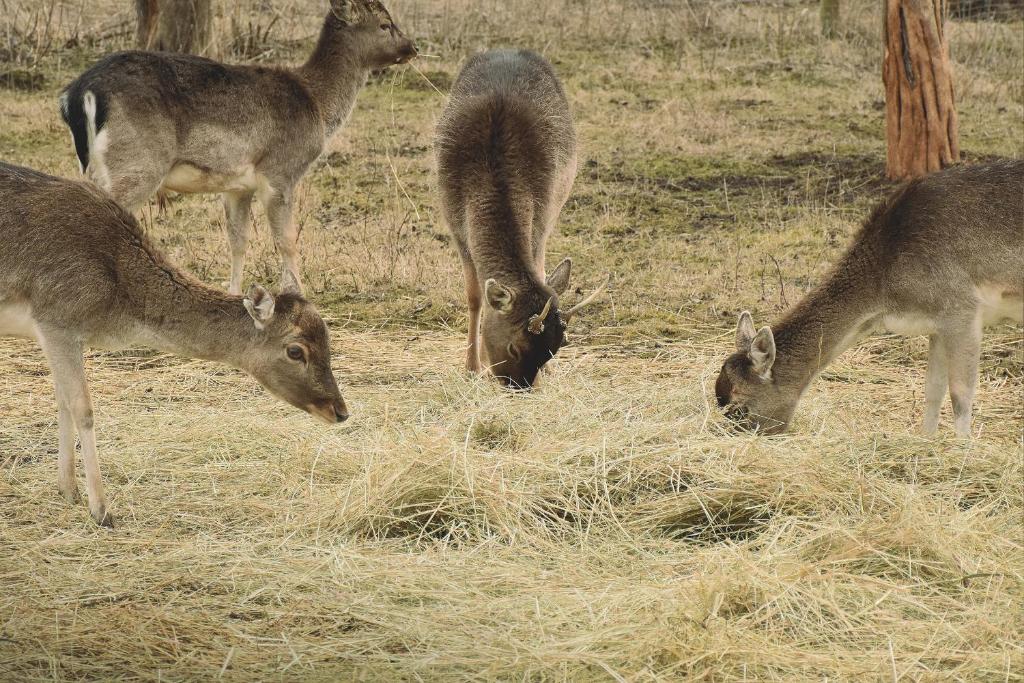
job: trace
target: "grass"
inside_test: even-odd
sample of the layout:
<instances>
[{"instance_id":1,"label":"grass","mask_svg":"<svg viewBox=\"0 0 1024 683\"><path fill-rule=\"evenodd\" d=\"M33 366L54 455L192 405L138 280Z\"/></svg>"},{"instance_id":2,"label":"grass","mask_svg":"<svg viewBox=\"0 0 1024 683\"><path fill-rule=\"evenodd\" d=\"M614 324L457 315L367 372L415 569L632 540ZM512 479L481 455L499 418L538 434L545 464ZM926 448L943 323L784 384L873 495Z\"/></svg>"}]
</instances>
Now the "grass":
<instances>
[{"instance_id":1,"label":"grass","mask_svg":"<svg viewBox=\"0 0 1024 683\"><path fill-rule=\"evenodd\" d=\"M844 355L810 388L790 434L770 438L729 433L710 391L743 308L768 322L816 283L871 205L886 193L877 3L847 0L839 38L819 38L815 2L409 0L391 7L426 55L415 64L443 92L467 53L486 46L525 45L553 59L574 102L583 151L580 173L548 260L573 255L580 292L613 273L610 293L573 324L572 339L534 394L516 397L460 371L466 321L460 269L434 199L430 135L444 100L416 71L405 67L371 79L350 122L305 180L298 209L309 292L331 322L336 370L355 419L331 430L276 402L237 371L142 350L88 355L102 466L119 528L108 533L56 493L56 413L46 365L34 344L0 339L0 679L5 680L827 680L1024 681L1024 550L1022 540L1024 346L1019 326L993 329L985 337L973 441L952 438L948 405L939 439L919 437L926 345L922 338L876 337ZM78 169L55 103L58 89L94 58L128 44L132 20L127 2L0 1L0 78L0 158L71 177ZM1023 23L955 21L950 28L966 159L1024 154ZM227 58L295 62L308 49L324 7L318 1L223 2L216 28ZM143 219L172 258L215 284L227 278L226 235L218 200L191 196ZM246 279L275 283L277 261L261 214Z\"/></svg>"}]
</instances>

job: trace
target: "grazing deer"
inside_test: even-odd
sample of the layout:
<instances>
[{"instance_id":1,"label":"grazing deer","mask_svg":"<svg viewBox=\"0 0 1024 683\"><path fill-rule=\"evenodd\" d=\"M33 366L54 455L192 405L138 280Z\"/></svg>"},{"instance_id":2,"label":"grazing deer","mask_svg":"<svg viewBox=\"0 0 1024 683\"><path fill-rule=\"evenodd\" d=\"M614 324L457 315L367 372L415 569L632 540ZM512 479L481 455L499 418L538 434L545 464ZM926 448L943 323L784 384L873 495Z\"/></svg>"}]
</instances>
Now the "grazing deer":
<instances>
[{"instance_id":1,"label":"grazing deer","mask_svg":"<svg viewBox=\"0 0 1024 683\"><path fill-rule=\"evenodd\" d=\"M480 370L479 339L482 319L483 352L491 372L509 387L530 388L540 369L565 343L565 329L574 314L595 297L597 292L564 313L559 306L559 296L568 289L572 260L564 259L549 276L545 270L545 245L573 185L577 167L576 140L571 111L562 87L550 64L535 52L496 50L470 57L457 79L438 125L436 144L440 194L447 223L455 239L462 260L469 310L467 369L473 372Z\"/></svg>"},{"instance_id":2,"label":"grazing deer","mask_svg":"<svg viewBox=\"0 0 1024 683\"><path fill-rule=\"evenodd\" d=\"M952 168L906 184L873 212L851 246L824 281L774 327L756 330L749 312L739 318L736 352L726 360L716 383L717 402L739 424L771 434L785 430L803 392L815 376L839 354L868 335L881 331L929 336L929 354L925 384L923 433L935 435L946 388L952 399L955 432L969 437L983 326L1007 319L1020 322L1024 317L1024 161L1005 161L982 166Z\"/></svg>"},{"instance_id":3,"label":"grazing deer","mask_svg":"<svg viewBox=\"0 0 1024 683\"><path fill-rule=\"evenodd\" d=\"M83 346L113 349L143 345L184 356L223 362L248 372L275 396L329 423L342 422L349 416L331 369L328 331L317 310L297 293L289 290L275 297L254 285L245 298L212 289L169 262L146 237L135 219L93 186L52 177L32 170L0 163L0 328L0 335L37 339L49 361L56 389L59 433L58 489L70 502L78 501L74 460L76 429L81 443L91 516L99 524L111 526L98 465L91 404L83 364Z\"/></svg>"},{"instance_id":4,"label":"grazing deer","mask_svg":"<svg viewBox=\"0 0 1024 683\"><path fill-rule=\"evenodd\" d=\"M264 206L282 263L282 280L301 284L296 244L298 236L292 217L295 188L313 161L317 159L331 135L346 121L371 70L408 61L417 55L414 45L395 25L385 7L377 0L333 0L314 52L305 64L295 69L229 65L190 55L133 51L112 54L98 62L68 86L60 96L61 115L71 131L82 171L130 212L136 212L155 192L221 193L225 207L231 255L230 293L240 294L250 226L250 207L254 195Z\"/></svg>"}]
</instances>

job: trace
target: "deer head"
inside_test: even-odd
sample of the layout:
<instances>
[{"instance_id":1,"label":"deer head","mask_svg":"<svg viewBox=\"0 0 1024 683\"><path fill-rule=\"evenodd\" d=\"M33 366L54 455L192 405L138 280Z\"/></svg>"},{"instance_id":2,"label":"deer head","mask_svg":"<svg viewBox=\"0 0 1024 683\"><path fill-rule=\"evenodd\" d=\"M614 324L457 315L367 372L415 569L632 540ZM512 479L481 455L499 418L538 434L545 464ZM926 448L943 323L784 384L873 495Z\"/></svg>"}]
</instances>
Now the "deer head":
<instances>
[{"instance_id":1,"label":"deer head","mask_svg":"<svg viewBox=\"0 0 1024 683\"><path fill-rule=\"evenodd\" d=\"M256 345L246 363L246 369L273 395L329 423L343 422L350 416L332 372L328 330L317 310L296 292L287 290L275 297L262 287L253 285L243 300L243 305L251 317L257 333Z\"/></svg>"},{"instance_id":2,"label":"deer head","mask_svg":"<svg viewBox=\"0 0 1024 683\"><path fill-rule=\"evenodd\" d=\"M572 318L603 290L603 286L578 304L566 311L560 310L559 298L568 288L572 264L570 259L565 259L550 274L543 285L517 289L503 284L492 278L485 283L484 296L486 303L482 326L483 350L493 375L509 387L516 389L528 389L532 387L540 370L566 342L565 332Z\"/></svg>"},{"instance_id":3,"label":"deer head","mask_svg":"<svg viewBox=\"0 0 1024 683\"><path fill-rule=\"evenodd\" d=\"M800 390L784 386L778 382L773 372L776 356L776 347L772 330L766 326L756 331L751 314L745 311L740 315L737 328L736 352L726 359L716 382L715 391L718 404L724 410L727 417L738 427L773 434L784 431L792 417L800 396Z\"/></svg>"},{"instance_id":4,"label":"deer head","mask_svg":"<svg viewBox=\"0 0 1024 683\"><path fill-rule=\"evenodd\" d=\"M326 27L332 31L336 42L346 41L356 47L356 53L361 55L362 67L370 69L378 69L394 64L400 64L408 62L418 54L413 41L404 35L395 23L386 7L378 0L331 0L331 12L328 17Z\"/></svg>"}]
</instances>

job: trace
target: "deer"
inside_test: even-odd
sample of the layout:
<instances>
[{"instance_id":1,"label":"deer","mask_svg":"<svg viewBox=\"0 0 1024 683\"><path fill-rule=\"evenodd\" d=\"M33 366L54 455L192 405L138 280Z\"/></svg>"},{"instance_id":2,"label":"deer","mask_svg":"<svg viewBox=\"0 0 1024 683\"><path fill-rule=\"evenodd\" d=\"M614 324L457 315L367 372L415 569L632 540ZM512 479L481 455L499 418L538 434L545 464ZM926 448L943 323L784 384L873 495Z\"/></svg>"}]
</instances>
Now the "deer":
<instances>
[{"instance_id":1,"label":"deer","mask_svg":"<svg viewBox=\"0 0 1024 683\"><path fill-rule=\"evenodd\" d=\"M327 423L338 424L350 416L332 370L328 328L315 308L292 286L275 296L259 285L252 285L244 297L210 287L172 263L152 244L135 218L95 186L0 162L0 277L0 335L37 341L50 365L58 407L58 490L71 504L80 501L75 475L75 435L80 441L91 518L103 526L113 527L99 468L92 405L84 368L83 350L87 347L115 350L142 345L181 356L223 363L250 374L271 394Z\"/></svg>"},{"instance_id":2,"label":"deer","mask_svg":"<svg viewBox=\"0 0 1024 683\"><path fill-rule=\"evenodd\" d=\"M735 352L725 360L714 387L718 404L736 425L771 435L786 431L799 400L813 379L840 354L871 334L886 332L908 336L927 335L929 340L922 429L925 436L936 436L946 390L951 398L955 432L958 437L971 437L973 404L978 378L982 329L987 325L1024 319L1024 161L1009 160L974 166L956 166L907 183L876 207L825 279L773 326L756 327L749 311L739 315Z\"/></svg>"},{"instance_id":3,"label":"deer","mask_svg":"<svg viewBox=\"0 0 1024 683\"><path fill-rule=\"evenodd\" d=\"M298 231L292 217L297 185L333 135L348 119L370 71L408 62L418 54L414 43L401 32L382 3L375 0L332 0L315 48L306 62L297 68L231 65L192 55L138 51L117 52L102 59L69 84L58 97L62 118L70 130L82 172L130 212L138 212L154 193L220 193L225 211L231 262L229 293L240 294L254 197L264 206L282 266L282 280L302 286L297 248Z\"/></svg>"},{"instance_id":4,"label":"deer","mask_svg":"<svg viewBox=\"0 0 1024 683\"><path fill-rule=\"evenodd\" d=\"M481 352L492 375L511 389L531 389L540 370L566 342L565 333L570 320L599 294L603 287L564 312L559 299L569 287L572 259L564 258L549 275L545 269L546 243L571 192L577 169L577 145L572 113L562 85L547 59L529 50L492 50L472 56L461 69L437 126L435 142L439 191L443 213L462 262L469 315L466 369L474 374L481 371Z\"/></svg>"}]
</instances>

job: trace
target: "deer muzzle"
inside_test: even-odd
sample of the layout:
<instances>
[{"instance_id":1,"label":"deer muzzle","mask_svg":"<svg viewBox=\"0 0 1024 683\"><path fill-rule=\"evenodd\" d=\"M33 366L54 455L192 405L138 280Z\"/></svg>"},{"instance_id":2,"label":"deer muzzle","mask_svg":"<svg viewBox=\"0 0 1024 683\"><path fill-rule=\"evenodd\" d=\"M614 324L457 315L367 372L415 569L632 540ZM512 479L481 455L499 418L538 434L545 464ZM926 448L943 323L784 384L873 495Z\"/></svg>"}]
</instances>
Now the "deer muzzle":
<instances>
[{"instance_id":1,"label":"deer muzzle","mask_svg":"<svg viewBox=\"0 0 1024 683\"><path fill-rule=\"evenodd\" d=\"M345 421L351 416L343 399L339 398L310 404L305 407L307 412L328 424L337 424Z\"/></svg>"},{"instance_id":2,"label":"deer muzzle","mask_svg":"<svg viewBox=\"0 0 1024 683\"><path fill-rule=\"evenodd\" d=\"M399 56L396 60L395 64L404 64L409 62L418 56L418 51L413 43L409 41L408 45L403 48Z\"/></svg>"}]
</instances>

